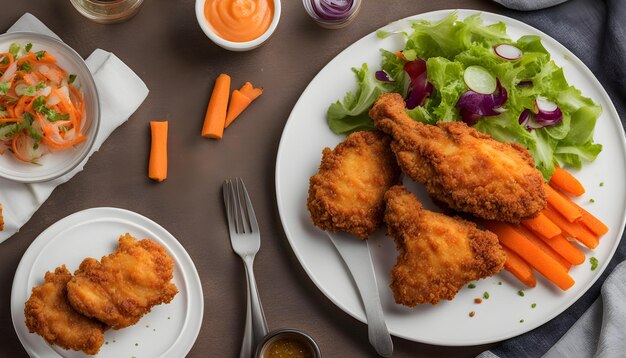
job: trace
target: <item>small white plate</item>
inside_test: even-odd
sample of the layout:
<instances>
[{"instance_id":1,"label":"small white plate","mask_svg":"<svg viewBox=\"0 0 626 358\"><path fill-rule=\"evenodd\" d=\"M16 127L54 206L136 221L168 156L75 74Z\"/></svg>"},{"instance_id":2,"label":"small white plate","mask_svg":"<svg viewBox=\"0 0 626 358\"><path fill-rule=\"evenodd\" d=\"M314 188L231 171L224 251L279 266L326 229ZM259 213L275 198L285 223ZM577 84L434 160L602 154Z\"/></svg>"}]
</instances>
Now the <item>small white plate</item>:
<instances>
[{"instance_id":1,"label":"small white plate","mask_svg":"<svg viewBox=\"0 0 626 358\"><path fill-rule=\"evenodd\" d=\"M32 287L42 284L45 273L63 264L72 272L76 270L84 258L91 257L98 259L113 252L117 248L119 236L128 232L138 239L149 238L164 246L175 261L173 281L180 291L170 303L156 306L135 325L119 330L108 329L105 333L105 341L98 356L105 357L184 357L192 347L198 335L202 322L204 303L201 283L193 262L181 244L168 232L158 224L143 216L130 211L114 208L92 208L72 214L49 227L34 240L22 258L15 275L11 295L11 313L14 327L22 344L31 357L83 357L82 352L69 351L47 344L43 338L33 333L29 333L25 325L24 306L31 293Z\"/></svg>"},{"instance_id":2,"label":"small white plate","mask_svg":"<svg viewBox=\"0 0 626 358\"><path fill-rule=\"evenodd\" d=\"M525 297L520 297L517 292L524 287L506 271L491 278L477 281L475 289L463 288L453 301L443 302L435 306L424 305L411 309L396 304L389 288L391 270L396 260L397 252L392 239L386 236L383 229L370 237L370 246L386 322L392 335L415 341L446 346L478 345L503 340L529 331L545 323L569 307L588 290L606 268L620 241L626 218L626 143L619 117L607 93L588 68L573 54L551 37L526 24L504 16L483 12L481 16L487 24L503 21L507 26L509 35L515 39L523 35L539 35L556 63L562 66L568 81L601 105L604 111L598 120L594 136L596 141L603 145L603 151L596 160L574 173L587 189L587 193L576 201L609 226L610 230L601 240L599 247L593 251L582 249L588 257L595 256L601 265L593 272L588 262L572 268L570 273L577 283L566 292L560 291L538 274L537 288L525 290ZM343 98L346 92L354 90L356 82L351 68L367 62L372 72L379 68L381 60L379 49L397 50L405 47L397 35L381 40L371 33L350 46L336 57L311 81L292 111L282 135L276 163L276 193L279 212L285 233L299 261L311 279L330 300L347 313L365 323L365 314L356 288L342 260L324 233L312 225L306 206L309 177L318 170L322 149L327 146L332 148L344 138L330 132L326 120L326 110L331 103ZM393 28L407 28L409 19L441 20L454 10L443 10L418 15L389 24ZM422 186L405 181L425 204L431 202ZM460 19L480 12L472 10L456 10ZM483 300L482 304L474 304L473 299L482 296L487 290L491 298ZM477 312L472 319L468 315L471 310Z\"/></svg>"}]
</instances>

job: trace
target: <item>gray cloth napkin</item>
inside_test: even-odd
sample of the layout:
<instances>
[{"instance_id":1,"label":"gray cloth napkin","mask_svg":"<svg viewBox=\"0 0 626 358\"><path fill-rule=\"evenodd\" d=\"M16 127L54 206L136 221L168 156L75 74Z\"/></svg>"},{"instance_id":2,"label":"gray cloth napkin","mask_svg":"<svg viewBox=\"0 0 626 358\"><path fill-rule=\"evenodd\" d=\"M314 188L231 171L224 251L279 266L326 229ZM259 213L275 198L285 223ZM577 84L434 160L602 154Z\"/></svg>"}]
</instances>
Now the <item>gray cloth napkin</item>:
<instances>
[{"instance_id":1,"label":"gray cloth napkin","mask_svg":"<svg viewBox=\"0 0 626 358\"><path fill-rule=\"evenodd\" d=\"M506 341L494 350L482 353L479 358L502 357L600 357L626 357L626 263L618 264L626 259L626 239L622 238L621 243L606 270L594 286L573 305L559 316L540 327L526 334ZM539 29L551 36L568 48L588 66L604 86L616 107L624 127L626 115L626 21L626 0L573 0L563 3L563 0L494 0L512 9L519 10L533 10L551 6L540 11L522 12L504 9L503 14L515 18Z\"/></svg>"}]
</instances>

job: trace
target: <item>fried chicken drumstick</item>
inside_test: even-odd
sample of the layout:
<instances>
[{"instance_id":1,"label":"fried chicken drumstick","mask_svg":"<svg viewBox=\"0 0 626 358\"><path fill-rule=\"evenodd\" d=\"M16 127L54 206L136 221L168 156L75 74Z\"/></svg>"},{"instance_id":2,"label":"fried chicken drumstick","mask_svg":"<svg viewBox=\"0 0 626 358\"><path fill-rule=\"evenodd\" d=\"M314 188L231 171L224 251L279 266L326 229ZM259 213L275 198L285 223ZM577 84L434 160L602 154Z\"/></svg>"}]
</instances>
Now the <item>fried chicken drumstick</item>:
<instances>
[{"instance_id":1,"label":"fried chicken drumstick","mask_svg":"<svg viewBox=\"0 0 626 358\"><path fill-rule=\"evenodd\" d=\"M123 328L137 323L142 316L150 311L153 306L163 303L169 303L179 291L171 281L173 277L174 261L162 246L149 239L137 240L129 234L119 237L119 246L116 251L98 261L92 258L88 258L84 260L67 286L69 300L74 309L87 316L95 318L115 329Z\"/></svg>"},{"instance_id":2,"label":"fried chicken drumstick","mask_svg":"<svg viewBox=\"0 0 626 358\"><path fill-rule=\"evenodd\" d=\"M389 145L391 138L381 132L375 131L364 131L354 133L350 135L332 151L328 148L323 149L319 172L310 178L310 182L307 205L313 223L323 230L332 231L346 231L364 240L382 224L384 208L383 196L387 189L398 182L400 171Z\"/></svg>"},{"instance_id":3,"label":"fried chicken drumstick","mask_svg":"<svg viewBox=\"0 0 626 358\"><path fill-rule=\"evenodd\" d=\"M84 316L73 309L68 302L66 285L71 280L72 276L64 265L51 272L47 272L43 284L32 289L32 293L25 305L24 313L26 318L25 324L30 332L39 334L50 344L58 345L60 348L82 351L87 354L94 355L98 353L104 341L104 333L106 326L102 323Z\"/></svg>"},{"instance_id":4,"label":"fried chicken drumstick","mask_svg":"<svg viewBox=\"0 0 626 358\"><path fill-rule=\"evenodd\" d=\"M461 122L439 122L436 126L420 123L413 120L406 114L404 100L399 94L383 94L377 100L370 112L370 116L380 130L391 135L393 139L391 146L401 168L412 179L425 185L429 193L433 198L446 204L452 209L471 214L479 218L517 223L522 220L534 217L546 206L546 195L543 187L544 181L541 173L535 168L533 159L528 150L517 144L501 143Z\"/></svg>"},{"instance_id":5,"label":"fried chicken drumstick","mask_svg":"<svg viewBox=\"0 0 626 358\"><path fill-rule=\"evenodd\" d=\"M506 257L505 253L499 244L497 236L491 232L478 229L475 224L457 217L451 217L424 209L415 196L400 185L392 187L385 195L386 207L384 219L388 227L388 234L393 237L399 252L397 262L391 273L391 287L396 303L411 307L427 303L436 304L443 299L451 300L462 287L470 281L490 276L500 271L503 267Z\"/></svg>"}]
</instances>

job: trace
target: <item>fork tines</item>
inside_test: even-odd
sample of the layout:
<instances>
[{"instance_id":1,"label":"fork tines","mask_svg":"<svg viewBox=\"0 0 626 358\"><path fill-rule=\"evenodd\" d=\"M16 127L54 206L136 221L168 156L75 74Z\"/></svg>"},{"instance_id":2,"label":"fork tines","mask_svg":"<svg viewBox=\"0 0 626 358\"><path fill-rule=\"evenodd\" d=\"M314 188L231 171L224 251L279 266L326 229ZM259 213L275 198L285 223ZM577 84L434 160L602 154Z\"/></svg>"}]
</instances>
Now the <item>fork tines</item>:
<instances>
[{"instance_id":1,"label":"fork tines","mask_svg":"<svg viewBox=\"0 0 626 358\"><path fill-rule=\"evenodd\" d=\"M249 195L242 178L236 178L234 179L226 179L223 184L223 194L229 229L233 231L237 234L248 234L258 232L258 225Z\"/></svg>"}]
</instances>

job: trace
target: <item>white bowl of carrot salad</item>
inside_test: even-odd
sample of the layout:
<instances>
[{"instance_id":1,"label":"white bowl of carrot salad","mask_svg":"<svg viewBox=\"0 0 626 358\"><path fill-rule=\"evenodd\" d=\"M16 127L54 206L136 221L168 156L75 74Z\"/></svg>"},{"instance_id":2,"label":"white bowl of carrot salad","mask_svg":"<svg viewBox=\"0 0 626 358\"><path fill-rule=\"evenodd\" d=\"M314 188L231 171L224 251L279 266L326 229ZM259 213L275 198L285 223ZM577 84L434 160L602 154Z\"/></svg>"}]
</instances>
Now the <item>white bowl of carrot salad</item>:
<instances>
[{"instance_id":1,"label":"white bowl of carrot salad","mask_svg":"<svg viewBox=\"0 0 626 358\"><path fill-rule=\"evenodd\" d=\"M0 35L0 177L15 181L28 183L43 182L55 179L66 174L76 167L86 158L92 147L99 127L100 111L97 90L92 76L83 59L66 44L54 38L36 33L17 32Z\"/></svg>"}]
</instances>

